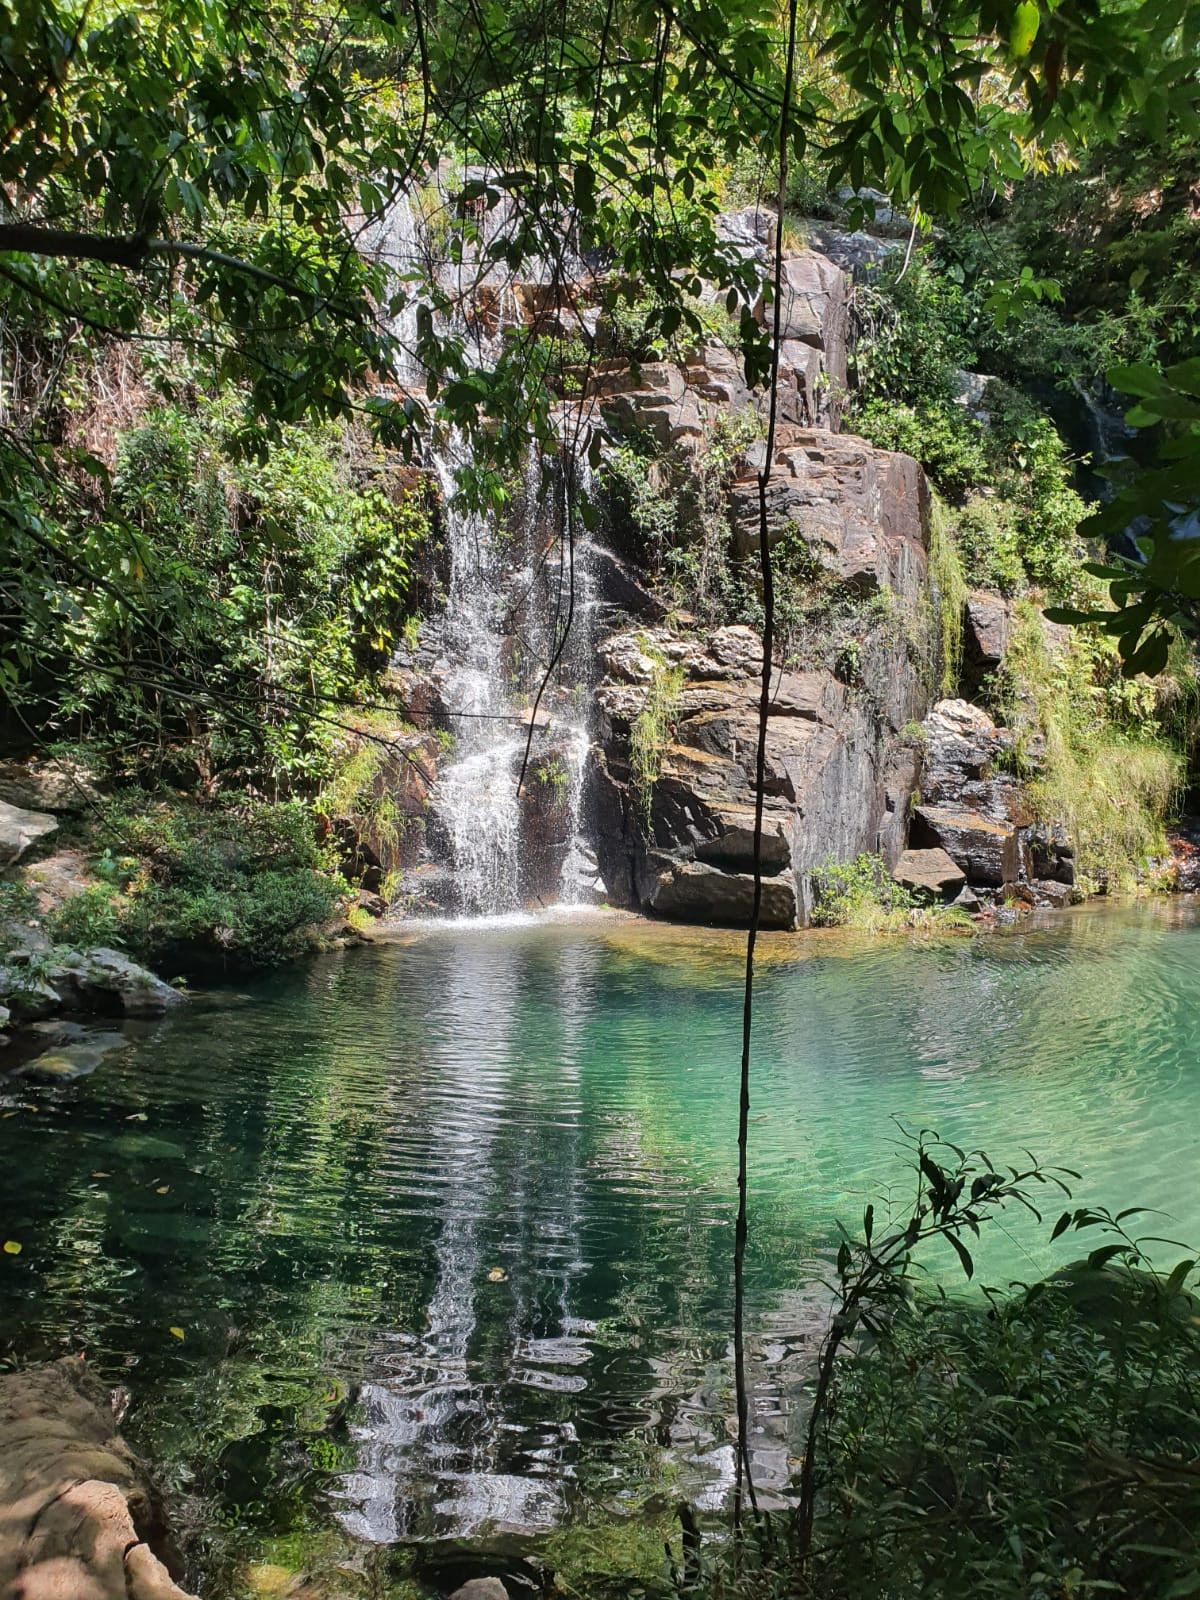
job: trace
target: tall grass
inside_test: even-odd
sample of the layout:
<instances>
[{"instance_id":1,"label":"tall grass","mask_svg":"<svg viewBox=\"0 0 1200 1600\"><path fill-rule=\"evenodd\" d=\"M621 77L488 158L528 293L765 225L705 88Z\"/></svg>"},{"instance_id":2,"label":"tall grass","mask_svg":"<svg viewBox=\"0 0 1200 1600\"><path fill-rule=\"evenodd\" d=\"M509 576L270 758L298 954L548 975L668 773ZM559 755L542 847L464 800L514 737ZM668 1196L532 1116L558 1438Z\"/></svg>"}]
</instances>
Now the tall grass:
<instances>
[{"instance_id":1,"label":"tall grass","mask_svg":"<svg viewBox=\"0 0 1200 1600\"><path fill-rule=\"evenodd\" d=\"M631 723L629 749L631 773L648 823L653 787L659 775L663 751L672 738L681 700L685 675L681 665L669 666L661 656L649 650L653 665L642 707Z\"/></svg>"},{"instance_id":2,"label":"tall grass","mask_svg":"<svg viewBox=\"0 0 1200 1600\"><path fill-rule=\"evenodd\" d=\"M1185 755L1165 733L1157 711L1180 690L1174 681L1128 683L1120 678L1115 649L1107 638L1078 630L1054 649L1049 648L1036 610L1028 602L1018 603L1000 691L1001 708L1015 735L1014 753L1018 767L1029 776L1029 796L1041 820L1063 822L1074 840L1080 876L1111 889L1131 886L1148 859L1166 853L1164 826L1180 794L1185 774Z\"/></svg>"}]
</instances>

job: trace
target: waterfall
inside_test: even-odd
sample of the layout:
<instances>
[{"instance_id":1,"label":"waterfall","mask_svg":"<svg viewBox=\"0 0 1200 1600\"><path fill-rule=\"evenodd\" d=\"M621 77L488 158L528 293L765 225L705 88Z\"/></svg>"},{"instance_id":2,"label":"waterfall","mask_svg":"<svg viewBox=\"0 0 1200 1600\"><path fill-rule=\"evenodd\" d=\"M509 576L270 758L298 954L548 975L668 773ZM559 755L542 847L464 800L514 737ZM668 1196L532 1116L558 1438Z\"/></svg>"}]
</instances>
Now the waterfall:
<instances>
[{"instance_id":1,"label":"waterfall","mask_svg":"<svg viewBox=\"0 0 1200 1600\"><path fill-rule=\"evenodd\" d=\"M587 491L586 466L565 445L546 479L540 461L531 451L509 526L456 505L457 472L466 461L464 441L455 437L433 456L444 504L444 533L450 569L443 642L447 663L444 692L456 738L454 761L438 778L434 804L453 878L456 908L469 915L497 916L563 897L563 866L577 837L588 741L585 693L591 664L591 586L581 543L573 561L563 534L567 498ZM534 713L533 703L565 628L573 586L574 602L570 633ZM527 747L530 756L523 785L519 782Z\"/></svg>"},{"instance_id":2,"label":"waterfall","mask_svg":"<svg viewBox=\"0 0 1200 1600\"><path fill-rule=\"evenodd\" d=\"M392 295L404 301L383 318L399 348L396 361L396 374L400 383L407 386L415 385L424 377L416 353L418 302L413 283L406 279L423 264L424 256L418 210L409 194L399 196L367 224L362 237L362 252L372 259L383 262L388 269Z\"/></svg>"},{"instance_id":3,"label":"waterfall","mask_svg":"<svg viewBox=\"0 0 1200 1600\"><path fill-rule=\"evenodd\" d=\"M588 543L580 538L572 556L567 538L569 504L590 488L590 471L578 447L584 416L565 402L558 414L560 442L557 462L531 447L510 517L464 510L457 491L469 458L467 442L457 432L430 446L428 462L440 486L448 575L439 685L455 741L452 761L440 768L431 806L430 842L451 880L436 896L462 914L492 917L575 896L579 885L595 881L594 865L578 835L588 744L586 701L594 649ZM387 313L388 327L400 347L396 375L411 387L424 378L415 356L418 304L413 282L419 270L432 271L457 310L439 315L485 365L498 356L506 327L523 316L512 284L487 260L487 246L514 224L510 206L500 205L481 218L481 238L470 241L458 260L432 261L420 209L410 195L401 195L363 229L363 250L386 265L398 305ZM551 274L553 263L533 262L529 269L536 283Z\"/></svg>"}]
</instances>

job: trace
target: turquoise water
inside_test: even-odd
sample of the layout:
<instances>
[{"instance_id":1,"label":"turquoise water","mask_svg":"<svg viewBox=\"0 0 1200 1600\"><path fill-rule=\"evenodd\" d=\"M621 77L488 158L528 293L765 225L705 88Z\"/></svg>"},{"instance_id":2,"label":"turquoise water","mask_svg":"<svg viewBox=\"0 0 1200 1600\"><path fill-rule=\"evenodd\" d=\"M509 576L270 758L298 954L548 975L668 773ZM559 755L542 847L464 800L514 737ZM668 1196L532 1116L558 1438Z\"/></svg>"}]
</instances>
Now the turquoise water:
<instances>
[{"instance_id":1,"label":"turquoise water","mask_svg":"<svg viewBox=\"0 0 1200 1600\"><path fill-rule=\"evenodd\" d=\"M327 1533L341 1550L448 1549L500 1533L533 1540L572 1520L634 1511L650 1488L717 1506L730 1485L728 1332L741 938L615 920L427 930L403 942L313 962L248 987L195 998L180 1019L148 1028L89 1077L64 1085L0 1079L0 1234L23 1248L0 1258L0 1358L28 1359L80 1349L133 1397L126 1432L162 1463L203 1531L192 1547L210 1577L230 1547L250 1557ZM752 1124L751 1332L757 1473L767 1492L784 1492L797 1446L794 1390L818 1332L835 1221L908 1184L893 1117L1019 1163L1023 1151L1080 1170L1079 1200L1161 1208L1147 1231L1200 1239L1200 916L1181 901L1072 912L1015 934L939 943L853 945L833 935L767 940L758 985ZM1069 1254L1024 1215L1010 1220L976 1251L984 1282L1032 1278Z\"/></svg>"}]
</instances>

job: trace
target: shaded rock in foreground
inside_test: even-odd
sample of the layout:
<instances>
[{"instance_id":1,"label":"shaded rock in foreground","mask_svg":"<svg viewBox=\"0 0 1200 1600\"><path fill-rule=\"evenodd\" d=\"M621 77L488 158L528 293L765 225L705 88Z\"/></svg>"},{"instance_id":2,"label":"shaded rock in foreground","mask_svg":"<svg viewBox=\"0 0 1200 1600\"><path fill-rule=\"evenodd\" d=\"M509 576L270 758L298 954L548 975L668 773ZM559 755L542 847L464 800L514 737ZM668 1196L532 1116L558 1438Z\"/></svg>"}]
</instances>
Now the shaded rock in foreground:
<instances>
[{"instance_id":1,"label":"shaded rock in foreground","mask_svg":"<svg viewBox=\"0 0 1200 1600\"><path fill-rule=\"evenodd\" d=\"M0 800L0 869L12 866L32 844L58 830L58 819L44 812L26 809Z\"/></svg>"},{"instance_id":2,"label":"shaded rock in foreground","mask_svg":"<svg viewBox=\"0 0 1200 1600\"><path fill-rule=\"evenodd\" d=\"M144 1467L119 1436L108 1391L77 1357L0 1377L0 1600L188 1600L155 1550L167 1550L161 1512Z\"/></svg>"},{"instance_id":3,"label":"shaded rock in foreground","mask_svg":"<svg viewBox=\"0 0 1200 1600\"><path fill-rule=\"evenodd\" d=\"M101 947L80 952L56 953L45 960L44 968L47 980L59 994L63 1007L68 1010L109 1012L144 1018L161 1016L181 1002L183 996L153 974L117 951Z\"/></svg>"}]
</instances>

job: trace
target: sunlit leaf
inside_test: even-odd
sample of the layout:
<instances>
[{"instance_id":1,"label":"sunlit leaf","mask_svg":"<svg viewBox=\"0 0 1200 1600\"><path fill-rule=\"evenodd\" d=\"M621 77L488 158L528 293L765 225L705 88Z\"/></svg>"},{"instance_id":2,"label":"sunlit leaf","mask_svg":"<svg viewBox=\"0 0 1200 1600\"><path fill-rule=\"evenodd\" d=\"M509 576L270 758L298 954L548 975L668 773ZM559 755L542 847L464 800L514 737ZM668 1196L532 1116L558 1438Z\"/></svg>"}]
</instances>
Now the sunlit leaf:
<instances>
[{"instance_id":1,"label":"sunlit leaf","mask_svg":"<svg viewBox=\"0 0 1200 1600\"><path fill-rule=\"evenodd\" d=\"M1040 24L1040 13L1038 5L1032 0L1021 0L1014 10L1009 36L1010 49L1015 57L1020 58L1028 55L1037 36Z\"/></svg>"}]
</instances>

